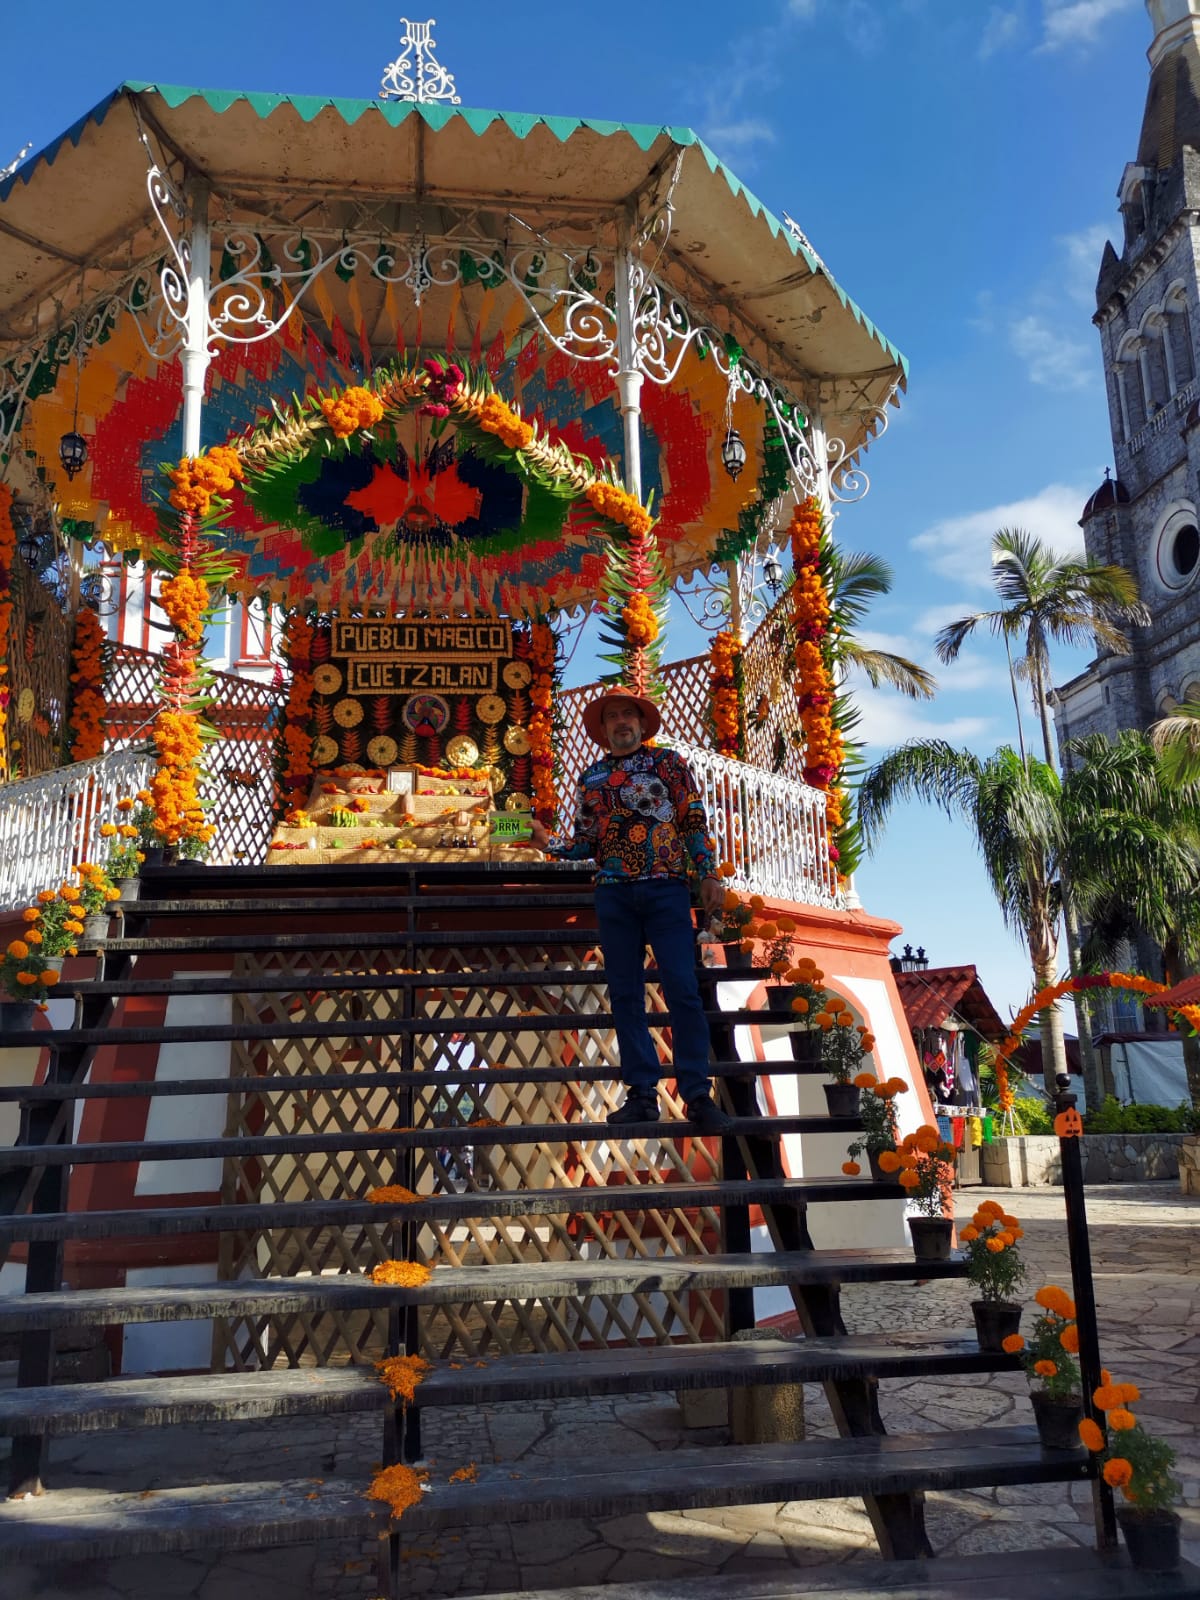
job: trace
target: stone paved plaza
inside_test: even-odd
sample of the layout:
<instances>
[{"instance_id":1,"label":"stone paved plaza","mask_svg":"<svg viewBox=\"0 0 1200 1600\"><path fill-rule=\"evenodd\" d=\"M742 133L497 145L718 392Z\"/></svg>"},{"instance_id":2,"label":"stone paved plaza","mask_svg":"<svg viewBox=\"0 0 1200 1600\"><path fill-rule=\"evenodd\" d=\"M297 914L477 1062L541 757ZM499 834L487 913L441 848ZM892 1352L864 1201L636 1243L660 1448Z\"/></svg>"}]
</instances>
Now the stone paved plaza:
<instances>
[{"instance_id":1,"label":"stone paved plaza","mask_svg":"<svg viewBox=\"0 0 1200 1600\"><path fill-rule=\"evenodd\" d=\"M405 1553L411 1594L434 1598L569 1584L753 1571L776 1575L818 1563L871 1555L875 1549L866 1515L854 1502L829 1501L474 1530L423 1541ZM1093 1188L1087 1193L1104 1359L1119 1380L1136 1381L1144 1392L1138 1411L1147 1424L1175 1442L1184 1489L1185 1555L1200 1560L1200 1199L1181 1199L1175 1183ZM356 1418L278 1423L252 1429L190 1428L56 1442L53 1481L63 1489L119 1479L130 1488L212 1480L223 1468L231 1480L271 1475L366 1479L380 1451L377 1420ZM10 1567L0 1587L6 1600L67 1596L78 1600L362 1600L376 1593L373 1548L330 1544L220 1557L207 1554L111 1561L80 1567ZM651 1395L427 1416L425 1446L438 1476L470 1461L572 1458L590 1452L615 1456L723 1441L723 1429L685 1431L671 1397ZM928 1495L927 1524L936 1550L962 1554L1093 1541L1090 1487L1049 1485ZM1023 1374L884 1382L881 1409L894 1433L1031 1420ZM966 1330L971 1324L965 1283L850 1288L843 1299L850 1331ZM1056 1190L971 1191L961 1196L965 1209L990 1194L1025 1222L1031 1293L1042 1281L1069 1282L1061 1196ZM820 1389L806 1389L809 1434L834 1432Z\"/></svg>"}]
</instances>

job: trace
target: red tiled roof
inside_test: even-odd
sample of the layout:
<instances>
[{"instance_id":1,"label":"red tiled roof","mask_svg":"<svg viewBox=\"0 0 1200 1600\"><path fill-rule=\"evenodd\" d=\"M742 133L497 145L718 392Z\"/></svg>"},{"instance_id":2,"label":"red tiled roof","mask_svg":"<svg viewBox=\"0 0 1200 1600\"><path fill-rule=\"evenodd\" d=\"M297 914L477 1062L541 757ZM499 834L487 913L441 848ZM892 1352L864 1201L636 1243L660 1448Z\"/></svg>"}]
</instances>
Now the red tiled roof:
<instances>
[{"instance_id":1,"label":"red tiled roof","mask_svg":"<svg viewBox=\"0 0 1200 1600\"><path fill-rule=\"evenodd\" d=\"M971 1024L989 1041L1002 1039L1008 1030L982 988L974 965L895 973L899 994L910 1029L940 1027L954 1012L962 1020Z\"/></svg>"},{"instance_id":2,"label":"red tiled roof","mask_svg":"<svg viewBox=\"0 0 1200 1600\"><path fill-rule=\"evenodd\" d=\"M1143 997L1143 1006L1159 1008L1183 1005L1191 1005L1200 1003L1200 975L1195 975L1184 979L1173 987L1160 994Z\"/></svg>"}]
</instances>

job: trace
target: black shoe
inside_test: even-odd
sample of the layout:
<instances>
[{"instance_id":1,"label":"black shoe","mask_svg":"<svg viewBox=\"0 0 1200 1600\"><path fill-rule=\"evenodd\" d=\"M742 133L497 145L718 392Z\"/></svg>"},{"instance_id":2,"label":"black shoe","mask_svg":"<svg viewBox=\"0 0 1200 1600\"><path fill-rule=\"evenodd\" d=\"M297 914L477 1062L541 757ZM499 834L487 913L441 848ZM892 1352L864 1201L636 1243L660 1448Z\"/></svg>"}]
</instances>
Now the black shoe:
<instances>
[{"instance_id":1,"label":"black shoe","mask_svg":"<svg viewBox=\"0 0 1200 1600\"><path fill-rule=\"evenodd\" d=\"M623 1106L609 1113L606 1120L611 1125L626 1125L660 1121L661 1117L658 1095L653 1091L628 1091Z\"/></svg>"},{"instance_id":2,"label":"black shoe","mask_svg":"<svg viewBox=\"0 0 1200 1600\"><path fill-rule=\"evenodd\" d=\"M702 1135L714 1135L726 1133L732 1128L734 1120L731 1115L715 1103L711 1097L706 1096L702 1099L689 1102L686 1107L688 1119Z\"/></svg>"}]
</instances>

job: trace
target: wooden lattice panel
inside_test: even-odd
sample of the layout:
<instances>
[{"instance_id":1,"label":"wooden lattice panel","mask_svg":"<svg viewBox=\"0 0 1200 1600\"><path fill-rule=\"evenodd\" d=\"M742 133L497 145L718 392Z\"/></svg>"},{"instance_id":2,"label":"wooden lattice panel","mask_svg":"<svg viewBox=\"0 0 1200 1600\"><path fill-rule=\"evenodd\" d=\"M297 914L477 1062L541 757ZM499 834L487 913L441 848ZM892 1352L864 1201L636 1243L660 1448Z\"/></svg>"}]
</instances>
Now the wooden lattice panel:
<instances>
[{"instance_id":1,"label":"wooden lattice panel","mask_svg":"<svg viewBox=\"0 0 1200 1600\"><path fill-rule=\"evenodd\" d=\"M31 572L18 551L13 557L12 610L7 658L9 697L6 752L7 770L0 770L0 779L37 776L58 767L69 702L72 640L72 624L44 584Z\"/></svg>"},{"instance_id":2,"label":"wooden lattice panel","mask_svg":"<svg viewBox=\"0 0 1200 1600\"><path fill-rule=\"evenodd\" d=\"M228 1204L365 1197L374 1186L398 1182L420 1195L466 1189L476 1192L708 1180L719 1175L719 1160L699 1141L580 1141L572 1136L576 1123L599 1123L624 1095L617 1081L580 1082L569 1077L574 1063L615 1065L615 1041L609 1021L547 1029L520 1026L520 1019L604 1011L607 991L587 978L589 946L500 945L416 948L417 971L448 974L504 967L509 975L497 986L337 991L337 972L389 972L389 954L368 944L355 952L280 952L239 966L239 977L294 974L295 991L241 997L241 1020L331 1022L412 1015L431 1022L496 1023L453 1038L449 1033L235 1043L231 1072L237 1076L303 1077L342 1071L362 1080L345 1089L230 1097L227 1134L270 1135L380 1131L379 1145L372 1149L229 1159L221 1194ZM719 1248L717 1213L699 1208L607 1213L598 1200L596 1215L508 1217L481 1215L466 1222L271 1229L222 1235L221 1278L362 1272L392 1256L451 1266L697 1253ZM476 1303L425 1308L421 1318L421 1348L436 1357L720 1337L720 1303L704 1293L689 1295L590 1296L504 1305ZM218 1369L376 1360L386 1340L384 1314L321 1312L219 1323L214 1354ZM448 1083L440 1071L453 1065L558 1069L561 1081L469 1084ZM478 1123L480 1136L464 1149L436 1145L409 1152L389 1144L389 1130L463 1128ZM488 1136L495 1126L560 1125L562 1139L505 1145ZM430 1082L396 1094L371 1088L371 1075L388 1069L427 1072ZM553 986L538 982L539 967L578 965L580 982ZM666 1097L674 1115L684 1111L673 1089ZM650 985L649 1005L664 1009L656 987ZM661 1055L670 1056L660 1031L652 1030Z\"/></svg>"},{"instance_id":3,"label":"wooden lattice panel","mask_svg":"<svg viewBox=\"0 0 1200 1600\"><path fill-rule=\"evenodd\" d=\"M264 860L274 824L273 730L279 711L278 695L271 687L253 680L219 672L212 675L215 700L209 716L222 735L205 749L208 776L202 790L217 831L209 852L213 862L258 864ZM115 749L146 740L158 708L153 687L161 659L151 653L121 644L114 648L104 691L109 704L107 749Z\"/></svg>"},{"instance_id":4,"label":"wooden lattice panel","mask_svg":"<svg viewBox=\"0 0 1200 1600\"><path fill-rule=\"evenodd\" d=\"M793 644L790 626L790 596L783 595L747 642L743 654L744 696L747 735L746 764L768 771L778 770L783 776L803 782L804 770L803 749L794 736L800 723L794 694ZM761 719L756 713L760 705L765 714Z\"/></svg>"},{"instance_id":5,"label":"wooden lattice panel","mask_svg":"<svg viewBox=\"0 0 1200 1600\"><path fill-rule=\"evenodd\" d=\"M663 735L694 744L710 747L712 742L708 719L708 663L706 655L664 666L663 675L664 692L660 705ZM598 757L600 751L587 734L583 724L583 708L601 691L601 685L594 683L583 687L562 691L557 703L561 711L561 738L557 746L560 763L559 790L560 823L569 825L573 810L575 787L581 772Z\"/></svg>"}]
</instances>

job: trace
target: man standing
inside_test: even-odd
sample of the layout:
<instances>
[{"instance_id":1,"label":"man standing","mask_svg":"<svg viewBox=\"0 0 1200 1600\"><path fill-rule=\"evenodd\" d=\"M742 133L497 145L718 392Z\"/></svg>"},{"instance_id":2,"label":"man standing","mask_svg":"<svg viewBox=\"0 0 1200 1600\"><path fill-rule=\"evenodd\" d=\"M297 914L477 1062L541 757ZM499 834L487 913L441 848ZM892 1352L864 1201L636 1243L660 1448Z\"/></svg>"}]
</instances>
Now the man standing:
<instances>
[{"instance_id":1,"label":"man standing","mask_svg":"<svg viewBox=\"0 0 1200 1600\"><path fill-rule=\"evenodd\" d=\"M725 1132L733 1120L712 1100L709 1067L709 1031L697 980L695 939L687 878L689 862L699 874L702 906L708 916L718 911L724 896L697 781L685 759L669 749L643 747L661 725L654 702L618 689L603 694L586 706L582 717L589 736L608 753L582 773L578 784L574 837L569 843L533 822L534 842L553 857L596 861L596 914L626 1092L624 1104L607 1118L619 1126L659 1120L657 1085L663 1069L650 1036L645 1009L645 946L652 948L672 1027L674 1071L692 1123L702 1135Z\"/></svg>"}]
</instances>

